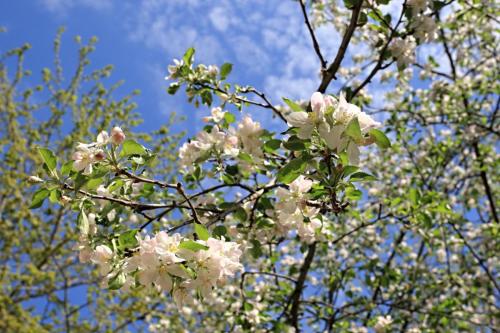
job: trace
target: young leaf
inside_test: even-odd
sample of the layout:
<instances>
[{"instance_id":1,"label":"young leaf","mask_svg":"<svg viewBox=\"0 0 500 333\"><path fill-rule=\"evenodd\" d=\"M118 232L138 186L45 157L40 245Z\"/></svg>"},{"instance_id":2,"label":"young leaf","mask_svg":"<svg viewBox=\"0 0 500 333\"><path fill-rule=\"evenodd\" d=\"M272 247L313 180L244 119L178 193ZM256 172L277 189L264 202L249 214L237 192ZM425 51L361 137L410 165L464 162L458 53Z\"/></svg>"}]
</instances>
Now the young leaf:
<instances>
[{"instance_id":1,"label":"young leaf","mask_svg":"<svg viewBox=\"0 0 500 333\"><path fill-rule=\"evenodd\" d=\"M195 49L191 47L187 49L183 57L183 60L186 65L191 65L193 56L195 52Z\"/></svg>"},{"instance_id":2,"label":"young leaf","mask_svg":"<svg viewBox=\"0 0 500 333\"><path fill-rule=\"evenodd\" d=\"M50 192L50 191L44 188L41 188L33 194L32 201L32 202L29 208L32 209L39 208L43 203L45 199L49 196Z\"/></svg>"},{"instance_id":3,"label":"young leaf","mask_svg":"<svg viewBox=\"0 0 500 333\"><path fill-rule=\"evenodd\" d=\"M146 153L146 149L141 145L135 141L131 139L128 139L123 142L122 146L122 150L120 154L120 156L125 157L123 156L137 155L141 155Z\"/></svg>"},{"instance_id":4,"label":"young leaf","mask_svg":"<svg viewBox=\"0 0 500 333\"><path fill-rule=\"evenodd\" d=\"M346 165L343 169L343 177L346 177L350 175L360 169L358 168L360 167L350 165Z\"/></svg>"},{"instance_id":5,"label":"young leaf","mask_svg":"<svg viewBox=\"0 0 500 333\"><path fill-rule=\"evenodd\" d=\"M286 165L278 171L277 178L278 182L282 182L283 183L288 184L292 182L303 173L307 165L307 161L301 158L298 158L291 161Z\"/></svg>"},{"instance_id":6,"label":"young leaf","mask_svg":"<svg viewBox=\"0 0 500 333\"><path fill-rule=\"evenodd\" d=\"M226 227L221 225L222 226L218 226L213 229L213 236L220 238L223 236L225 236L227 233L227 229Z\"/></svg>"},{"instance_id":7,"label":"young leaf","mask_svg":"<svg viewBox=\"0 0 500 333\"><path fill-rule=\"evenodd\" d=\"M210 235L210 234L206 228L206 227L201 224L197 223L194 226L195 231L199 238L200 239L205 241L209 239Z\"/></svg>"},{"instance_id":8,"label":"young leaf","mask_svg":"<svg viewBox=\"0 0 500 333\"><path fill-rule=\"evenodd\" d=\"M236 119L235 115L229 112L227 112L224 114L224 118L227 123L230 124L234 122L235 122Z\"/></svg>"},{"instance_id":9,"label":"young leaf","mask_svg":"<svg viewBox=\"0 0 500 333\"><path fill-rule=\"evenodd\" d=\"M184 249L186 249L195 252L202 250L208 250L208 247L192 240L186 240L188 241L184 241L179 244L179 248Z\"/></svg>"},{"instance_id":10,"label":"young leaf","mask_svg":"<svg viewBox=\"0 0 500 333\"><path fill-rule=\"evenodd\" d=\"M88 218L86 214L83 210L81 210L77 220L77 225L81 233L86 235L89 231L89 223Z\"/></svg>"},{"instance_id":11,"label":"young leaf","mask_svg":"<svg viewBox=\"0 0 500 333\"><path fill-rule=\"evenodd\" d=\"M359 123L357 117L354 117L349 123L346 128L344 132L347 136L351 137L355 142L362 140L362 135Z\"/></svg>"},{"instance_id":12,"label":"young leaf","mask_svg":"<svg viewBox=\"0 0 500 333\"><path fill-rule=\"evenodd\" d=\"M281 140L276 139L272 139L267 141L264 143L264 151L271 153L275 151L280 148L281 144Z\"/></svg>"},{"instance_id":13,"label":"young leaf","mask_svg":"<svg viewBox=\"0 0 500 333\"><path fill-rule=\"evenodd\" d=\"M51 172L54 172L57 166L57 159L54 153L50 150L46 148L42 148L40 147L39 146L38 151L42 158L45 164Z\"/></svg>"},{"instance_id":14,"label":"young leaf","mask_svg":"<svg viewBox=\"0 0 500 333\"><path fill-rule=\"evenodd\" d=\"M62 195L60 190L56 188L57 189L52 189L50 192L49 199L51 203L58 203L60 200Z\"/></svg>"},{"instance_id":15,"label":"young leaf","mask_svg":"<svg viewBox=\"0 0 500 333\"><path fill-rule=\"evenodd\" d=\"M108 283L108 288L111 290L116 290L121 288L125 283L126 282L126 278L125 273L121 272L122 273L119 273L115 276L110 279Z\"/></svg>"},{"instance_id":16,"label":"young leaf","mask_svg":"<svg viewBox=\"0 0 500 333\"><path fill-rule=\"evenodd\" d=\"M370 174L363 172L356 172L351 175L350 180L351 182L362 181L367 181L376 180L378 179L374 176Z\"/></svg>"},{"instance_id":17,"label":"young leaf","mask_svg":"<svg viewBox=\"0 0 500 333\"><path fill-rule=\"evenodd\" d=\"M301 106L296 103L293 101L287 98L283 98L284 102L289 106L292 111L297 112L304 111Z\"/></svg>"},{"instance_id":18,"label":"young leaf","mask_svg":"<svg viewBox=\"0 0 500 333\"><path fill-rule=\"evenodd\" d=\"M220 75L221 79L221 80L225 80L229 74L230 74L232 70L232 66L234 66L230 63L224 63L221 67Z\"/></svg>"},{"instance_id":19,"label":"young leaf","mask_svg":"<svg viewBox=\"0 0 500 333\"><path fill-rule=\"evenodd\" d=\"M69 162L64 163L61 167L60 171L62 175L69 175L70 173L73 169L73 161L69 161Z\"/></svg>"},{"instance_id":20,"label":"young leaf","mask_svg":"<svg viewBox=\"0 0 500 333\"><path fill-rule=\"evenodd\" d=\"M131 248L137 246L138 242L136 235L138 231L137 229L133 229L125 232L121 234L118 238L118 242L120 249L124 249Z\"/></svg>"},{"instance_id":21,"label":"young leaf","mask_svg":"<svg viewBox=\"0 0 500 333\"><path fill-rule=\"evenodd\" d=\"M383 149L389 148L391 145L390 141L385 134L381 131L377 129L372 129L369 131L369 135L375 140L376 145Z\"/></svg>"},{"instance_id":22,"label":"young leaf","mask_svg":"<svg viewBox=\"0 0 500 333\"><path fill-rule=\"evenodd\" d=\"M294 135L287 140L287 141L283 143L283 146L287 149L293 151L304 151L306 148L306 144L310 142L309 141L303 140Z\"/></svg>"}]
</instances>

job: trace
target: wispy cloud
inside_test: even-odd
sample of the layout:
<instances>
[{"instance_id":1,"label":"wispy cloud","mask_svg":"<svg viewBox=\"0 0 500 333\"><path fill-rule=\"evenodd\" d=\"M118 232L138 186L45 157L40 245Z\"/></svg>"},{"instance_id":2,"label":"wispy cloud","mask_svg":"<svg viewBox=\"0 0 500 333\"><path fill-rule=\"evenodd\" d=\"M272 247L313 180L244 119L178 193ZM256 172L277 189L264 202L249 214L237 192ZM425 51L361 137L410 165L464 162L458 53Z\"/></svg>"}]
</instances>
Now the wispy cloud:
<instances>
[{"instance_id":1,"label":"wispy cloud","mask_svg":"<svg viewBox=\"0 0 500 333\"><path fill-rule=\"evenodd\" d=\"M64 15L68 14L69 10L76 7L86 7L91 9L98 10L110 9L112 6L112 0L39 0L42 5L49 11L56 14L60 15Z\"/></svg>"}]
</instances>

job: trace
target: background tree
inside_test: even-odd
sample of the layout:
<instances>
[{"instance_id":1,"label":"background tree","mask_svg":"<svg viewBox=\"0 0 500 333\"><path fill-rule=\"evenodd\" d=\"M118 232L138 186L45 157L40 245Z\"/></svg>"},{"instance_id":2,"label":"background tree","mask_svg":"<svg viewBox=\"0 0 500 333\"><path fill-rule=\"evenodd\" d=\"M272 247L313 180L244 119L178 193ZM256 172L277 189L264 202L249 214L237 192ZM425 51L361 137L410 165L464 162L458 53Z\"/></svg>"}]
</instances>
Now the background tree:
<instances>
[{"instance_id":1,"label":"background tree","mask_svg":"<svg viewBox=\"0 0 500 333\"><path fill-rule=\"evenodd\" d=\"M77 37L78 61L75 69L63 71L62 60L59 56L63 29L60 30L54 44L55 59L53 68L45 68L42 73L42 81L38 84L33 84L32 73L24 67L23 62L30 48L29 44L2 54L0 66L1 143L2 147L0 196L2 284L0 312L0 331L5 332L99 332L119 330L143 319L145 315L161 298L144 299L141 294L121 295L102 293L99 284L99 276L91 268L79 264L74 248L78 235L75 231L74 214L68 205L51 205L39 210L31 210L32 194L29 177L38 174L41 159L36 147L50 146L59 158L69 158L74 143L94 136L96 129L108 127L114 123L131 129L141 122L139 115L134 111L137 106L132 100L137 91L117 99L113 97L120 82L107 87L102 81L111 75L112 65L99 69L91 69L89 57L94 50L96 38L85 44ZM171 134L167 123L152 134L137 133L138 138L151 143L150 147L157 152L159 159L155 165L158 173L166 177L172 172L175 156L171 153L180 135ZM172 114L170 122L177 118Z\"/></svg>"}]
</instances>

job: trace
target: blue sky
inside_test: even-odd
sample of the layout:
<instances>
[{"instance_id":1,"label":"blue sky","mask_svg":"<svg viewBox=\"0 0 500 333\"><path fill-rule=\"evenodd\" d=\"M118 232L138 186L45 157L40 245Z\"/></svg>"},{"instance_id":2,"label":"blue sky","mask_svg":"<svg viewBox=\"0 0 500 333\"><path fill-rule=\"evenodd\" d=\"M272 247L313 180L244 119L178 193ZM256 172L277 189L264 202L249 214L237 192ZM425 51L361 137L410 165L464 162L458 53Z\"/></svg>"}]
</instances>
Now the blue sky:
<instances>
[{"instance_id":1,"label":"blue sky","mask_svg":"<svg viewBox=\"0 0 500 333\"><path fill-rule=\"evenodd\" d=\"M39 80L41 68L51 66L53 60L52 43L58 27L66 26L62 49L63 66L70 68L77 56L73 37L80 34L85 42L93 35L99 38L96 51L91 57L93 67L115 64L115 69L112 81L123 79L126 83L120 91L124 93L139 88L143 94L137 99L139 110L145 119L143 130L153 129L166 119L171 110L190 116L190 135L203 126L201 119L209 110L198 110L204 114L194 115L194 108L185 102L183 93L173 97L166 94L165 89L169 83L163 79L166 74L166 66L175 58L180 58L187 47L194 46L197 50L196 61L208 64L221 64L228 61L235 65L229 81L252 85L266 92L276 103L282 95L294 98L307 98L320 82L317 73L319 66L306 31L298 4L292 1L244 0L240 1L162 0L128 1L94 0L39 0L11 1L5 0L0 3L0 25L6 28L7 32L0 35L0 50L5 51L29 41L33 47L27 56L27 67L34 71L33 81ZM323 42L325 54L331 59L339 37L337 32L320 30L319 37ZM265 123L272 120L264 110L257 113L255 117ZM197 126L192 126L194 118Z\"/></svg>"},{"instance_id":2,"label":"blue sky","mask_svg":"<svg viewBox=\"0 0 500 333\"><path fill-rule=\"evenodd\" d=\"M140 1L124 0L2 0L0 4L0 25L6 28L8 32L0 34L0 50L4 51L28 41L33 47L27 59L27 67L33 70L35 82L40 79L40 69L53 64L52 42L59 26L66 26L62 51L63 65L69 69L76 58L74 36L81 35L84 41L95 35L99 38L97 50L91 57L94 66L99 67L109 64L115 65L112 81L125 80L125 86L119 91L125 93L139 88L142 93L136 101L145 120L142 130L151 130L167 120L167 115L172 111L189 116L189 126L179 125L189 129L189 134L194 135L202 126L201 118L210 112L203 109L194 114L195 108L187 103L184 95L168 96L164 90L169 84L164 80L167 65L175 58L180 58L186 49L193 46L197 49L195 60L203 63L220 65L226 61L235 64L229 80L244 85L249 84L266 93L274 103L279 103L281 97L307 99L319 83L319 64L311 45L298 2L289 0L218 0L214 1L198 0L144 0ZM331 26L318 28L317 35L326 59L331 62L340 43L340 34ZM349 45L343 66L350 66L350 56L371 51L366 45ZM251 114L267 127L272 120L269 112L262 110ZM390 86L371 85L368 89L379 101ZM441 51L433 45L419 48L420 57ZM384 11L392 12L400 5L394 0ZM338 82L332 82L330 92L335 92L342 85Z\"/></svg>"}]
</instances>

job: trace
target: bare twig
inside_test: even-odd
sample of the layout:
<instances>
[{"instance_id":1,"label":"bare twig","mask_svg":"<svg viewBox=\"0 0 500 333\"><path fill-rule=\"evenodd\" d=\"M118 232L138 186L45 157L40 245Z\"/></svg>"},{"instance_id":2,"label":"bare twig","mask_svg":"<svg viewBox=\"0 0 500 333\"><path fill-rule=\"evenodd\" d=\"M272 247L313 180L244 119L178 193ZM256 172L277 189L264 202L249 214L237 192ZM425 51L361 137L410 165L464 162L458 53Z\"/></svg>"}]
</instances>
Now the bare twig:
<instances>
[{"instance_id":1,"label":"bare twig","mask_svg":"<svg viewBox=\"0 0 500 333\"><path fill-rule=\"evenodd\" d=\"M320 61L321 66L321 70L322 72L326 69L327 63L323 56L313 28L309 20L305 4L305 0L299 0L299 1L304 19L304 21L311 37L314 49Z\"/></svg>"}]
</instances>

